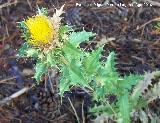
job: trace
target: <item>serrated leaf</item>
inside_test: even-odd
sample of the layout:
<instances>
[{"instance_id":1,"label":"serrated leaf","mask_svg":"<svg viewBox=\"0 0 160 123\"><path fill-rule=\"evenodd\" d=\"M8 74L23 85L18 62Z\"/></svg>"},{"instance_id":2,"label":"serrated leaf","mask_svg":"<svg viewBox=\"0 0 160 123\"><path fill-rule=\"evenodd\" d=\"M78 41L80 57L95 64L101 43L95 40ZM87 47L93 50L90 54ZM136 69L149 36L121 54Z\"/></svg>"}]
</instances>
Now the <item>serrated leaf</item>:
<instances>
[{"instance_id":1,"label":"serrated leaf","mask_svg":"<svg viewBox=\"0 0 160 123\"><path fill-rule=\"evenodd\" d=\"M21 46L21 47L18 52L20 56L25 56L26 54L27 49L31 47L30 46L27 42L25 43Z\"/></svg>"},{"instance_id":2,"label":"serrated leaf","mask_svg":"<svg viewBox=\"0 0 160 123\"><path fill-rule=\"evenodd\" d=\"M102 48L100 48L94 51L90 54L89 55L86 59L85 58L83 62L86 72L90 75L94 75L100 67L101 64L99 60L101 55Z\"/></svg>"},{"instance_id":3,"label":"serrated leaf","mask_svg":"<svg viewBox=\"0 0 160 123\"><path fill-rule=\"evenodd\" d=\"M117 81L119 78L120 77L119 74L116 69L115 64L116 66L115 57L115 53L113 52L111 52L107 58L107 60L104 65L105 66L101 66L101 68L98 72L100 77L102 78L102 82L107 84L106 85L107 87L109 83L114 83L112 82L117 83ZM110 88L111 91L113 88Z\"/></svg>"},{"instance_id":4,"label":"serrated leaf","mask_svg":"<svg viewBox=\"0 0 160 123\"><path fill-rule=\"evenodd\" d=\"M60 81L59 87L61 98L63 96L64 92L69 91L69 87L70 85L66 78L61 78Z\"/></svg>"},{"instance_id":5,"label":"serrated leaf","mask_svg":"<svg viewBox=\"0 0 160 123\"><path fill-rule=\"evenodd\" d=\"M62 25L58 31L60 35L61 35L68 32L72 30L71 27L72 26L65 25L63 27Z\"/></svg>"},{"instance_id":6,"label":"serrated leaf","mask_svg":"<svg viewBox=\"0 0 160 123\"><path fill-rule=\"evenodd\" d=\"M73 45L67 42L67 44L66 42L63 48L63 52L64 52L66 57L68 58L66 59L74 59L72 58L76 59L80 59L82 57L83 53L82 51L78 49Z\"/></svg>"},{"instance_id":7,"label":"serrated leaf","mask_svg":"<svg viewBox=\"0 0 160 123\"><path fill-rule=\"evenodd\" d=\"M29 41L28 40L30 36L30 34L27 28L25 21L19 22L19 26L18 24L19 28L21 28L23 30L21 38L22 37L25 41Z\"/></svg>"},{"instance_id":8,"label":"serrated leaf","mask_svg":"<svg viewBox=\"0 0 160 123\"><path fill-rule=\"evenodd\" d=\"M158 29L160 29L160 22L157 22L155 26L154 27Z\"/></svg>"},{"instance_id":9,"label":"serrated leaf","mask_svg":"<svg viewBox=\"0 0 160 123\"><path fill-rule=\"evenodd\" d=\"M127 93L124 94L124 95L119 98L119 102L120 116L123 120L123 123L130 123L130 112L129 103L129 99L127 98L129 98Z\"/></svg>"},{"instance_id":10,"label":"serrated leaf","mask_svg":"<svg viewBox=\"0 0 160 123\"><path fill-rule=\"evenodd\" d=\"M25 31L23 32L21 37L26 41L28 41L30 36L29 32L26 30L27 31L23 30Z\"/></svg>"},{"instance_id":11,"label":"serrated leaf","mask_svg":"<svg viewBox=\"0 0 160 123\"><path fill-rule=\"evenodd\" d=\"M35 68L35 73L34 77L39 84L39 81L41 81L41 78L43 74L47 72L47 66L45 62L41 61L39 62L37 62Z\"/></svg>"},{"instance_id":12,"label":"serrated leaf","mask_svg":"<svg viewBox=\"0 0 160 123\"><path fill-rule=\"evenodd\" d=\"M143 77L139 75L135 75L131 74L127 76L126 75L121 79L118 81L120 87L125 89L130 90L133 86L137 84L138 82L139 81L143 79Z\"/></svg>"},{"instance_id":13,"label":"serrated leaf","mask_svg":"<svg viewBox=\"0 0 160 123\"><path fill-rule=\"evenodd\" d=\"M160 79L158 83L159 84L156 84L143 95L143 98L148 101L146 102L149 103L155 100L160 97Z\"/></svg>"},{"instance_id":14,"label":"serrated leaf","mask_svg":"<svg viewBox=\"0 0 160 123\"><path fill-rule=\"evenodd\" d=\"M68 37L67 32L68 34L71 30L72 32L72 30L71 26L65 25L63 27L62 25L58 31L59 35L59 39L61 39L58 41L63 42L64 42L68 40Z\"/></svg>"},{"instance_id":15,"label":"serrated leaf","mask_svg":"<svg viewBox=\"0 0 160 123\"><path fill-rule=\"evenodd\" d=\"M106 91L104 87L105 86L101 87L96 87L95 91L93 93L93 100L100 101L104 101L105 103L106 99L106 96L105 98Z\"/></svg>"},{"instance_id":16,"label":"serrated leaf","mask_svg":"<svg viewBox=\"0 0 160 123\"><path fill-rule=\"evenodd\" d=\"M61 67L60 76L60 82L59 87L61 98L63 96L64 92L69 91L69 86L71 86L70 81L69 71L68 70L66 66L64 64L62 68Z\"/></svg>"},{"instance_id":17,"label":"serrated leaf","mask_svg":"<svg viewBox=\"0 0 160 123\"><path fill-rule=\"evenodd\" d=\"M148 123L148 119L149 121L148 116L143 110L142 110L139 111L139 116L142 123Z\"/></svg>"},{"instance_id":18,"label":"serrated leaf","mask_svg":"<svg viewBox=\"0 0 160 123\"><path fill-rule=\"evenodd\" d=\"M53 54L54 51L50 51L50 52L46 54L46 58L47 60L46 61L48 65L49 66L53 67L53 66L57 65L56 64L54 56L54 52Z\"/></svg>"},{"instance_id":19,"label":"serrated leaf","mask_svg":"<svg viewBox=\"0 0 160 123\"><path fill-rule=\"evenodd\" d=\"M75 62L75 60L72 60L68 67L69 69L69 73L71 81L75 86L77 83L77 86L80 85L83 87L87 87L90 88L89 83L88 85L89 81L88 83L87 81L84 77L82 68L81 67L78 63Z\"/></svg>"},{"instance_id":20,"label":"serrated leaf","mask_svg":"<svg viewBox=\"0 0 160 123\"><path fill-rule=\"evenodd\" d=\"M80 32L72 32L69 36L69 42L73 45L77 47L78 47L80 43L85 41L89 41L89 38L95 36L95 34L91 32L87 32L84 30Z\"/></svg>"},{"instance_id":21,"label":"serrated leaf","mask_svg":"<svg viewBox=\"0 0 160 123\"><path fill-rule=\"evenodd\" d=\"M48 12L47 8L41 7L42 8L37 7L37 12L38 14L42 14L46 16L48 16Z\"/></svg>"},{"instance_id":22,"label":"serrated leaf","mask_svg":"<svg viewBox=\"0 0 160 123\"><path fill-rule=\"evenodd\" d=\"M97 78L98 82L100 82L102 86L104 86L108 88L108 91L112 92L115 91L115 88L111 88L115 86L111 86L116 84L113 84L113 82L116 83L120 77L119 76L118 72L116 71L115 64L116 64L115 59L115 53L113 52L111 52L107 58L107 60L104 64L104 67L102 64L99 70L97 71L98 75Z\"/></svg>"},{"instance_id":23,"label":"serrated leaf","mask_svg":"<svg viewBox=\"0 0 160 123\"><path fill-rule=\"evenodd\" d=\"M154 80L155 75L160 72L156 71L151 73L147 73L144 75L144 79L138 82L138 83L134 88L131 96L132 96L133 99L140 96L140 94L141 96L143 92L144 94L145 89L147 89L150 84L151 86L152 80L153 78Z\"/></svg>"},{"instance_id":24,"label":"serrated leaf","mask_svg":"<svg viewBox=\"0 0 160 123\"><path fill-rule=\"evenodd\" d=\"M107 105L102 105L104 104L97 106L96 105L92 108L89 109L89 112L94 113L107 113L108 115L112 115L113 113L114 112L110 109L112 108Z\"/></svg>"},{"instance_id":25,"label":"serrated leaf","mask_svg":"<svg viewBox=\"0 0 160 123\"><path fill-rule=\"evenodd\" d=\"M25 21L20 21L22 22L18 22L18 27L22 29L26 29L26 26Z\"/></svg>"},{"instance_id":26,"label":"serrated leaf","mask_svg":"<svg viewBox=\"0 0 160 123\"><path fill-rule=\"evenodd\" d=\"M43 52L40 52L38 55L38 59L40 60L44 60L46 56L45 55Z\"/></svg>"},{"instance_id":27,"label":"serrated leaf","mask_svg":"<svg viewBox=\"0 0 160 123\"><path fill-rule=\"evenodd\" d=\"M115 58L115 52L111 52L107 58L107 60L105 64L106 72L108 72L110 74L117 74L118 76L118 73L117 73L115 65L116 65Z\"/></svg>"},{"instance_id":28,"label":"serrated leaf","mask_svg":"<svg viewBox=\"0 0 160 123\"><path fill-rule=\"evenodd\" d=\"M38 57L39 51L38 49L37 49L30 48L26 50L26 53L27 57L31 57L36 58Z\"/></svg>"}]
</instances>

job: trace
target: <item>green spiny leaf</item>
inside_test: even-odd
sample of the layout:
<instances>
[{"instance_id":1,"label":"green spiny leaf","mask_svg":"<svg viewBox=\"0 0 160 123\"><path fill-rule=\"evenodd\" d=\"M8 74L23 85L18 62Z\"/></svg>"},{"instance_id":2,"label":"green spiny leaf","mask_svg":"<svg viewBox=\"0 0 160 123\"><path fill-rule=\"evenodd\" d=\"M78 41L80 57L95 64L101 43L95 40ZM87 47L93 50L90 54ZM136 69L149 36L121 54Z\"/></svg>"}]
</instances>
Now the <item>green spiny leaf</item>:
<instances>
[{"instance_id":1,"label":"green spiny leaf","mask_svg":"<svg viewBox=\"0 0 160 123\"><path fill-rule=\"evenodd\" d=\"M117 71L116 73L116 69L115 64L116 66L115 59L115 52L111 52L107 58L107 60L105 64L106 72L108 72L110 74L117 74L118 75Z\"/></svg>"},{"instance_id":2,"label":"green spiny leaf","mask_svg":"<svg viewBox=\"0 0 160 123\"><path fill-rule=\"evenodd\" d=\"M60 42L64 42L67 41L68 43L67 39L68 41L68 35L67 35L71 30L72 32L72 30L71 26L65 25L63 27L62 25L58 31L59 35L59 40Z\"/></svg>"},{"instance_id":3,"label":"green spiny leaf","mask_svg":"<svg viewBox=\"0 0 160 123\"><path fill-rule=\"evenodd\" d=\"M41 61L40 61L36 63L35 69L35 73L34 78L35 78L37 82L41 81L41 78L43 74L47 72L47 66L45 62Z\"/></svg>"},{"instance_id":4,"label":"green spiny leaf","mask_svg":"<svg viewBox=\"0 0 160 123\"><path fill-rule=\"evenodd\" d=\"M66 25L63 26L62 25L58 31L61 36L64 34L69 32L73 30L72 29L70 26Z\"/></svg>"},{"instance_id":5,"label":"green spiny leaf","mask_svg":"<svg viewBox=\"0 0 160 123\"><path fill-rule=\"evenodd\" d=\"M36 58L38 57L39 51L38 49L37 49L30 48L26 50L26 53L27 57L31 57Z\"/></svg>"},{"instance_id":6,"label":"green spiny leaf","mask_svg":"<svg viewBox=\"0 0 160 123\"><path fill-rule=\"evenodd\" d=\"M47 16L48 14L48 10L46 8L42 7L41 8L37 7L38 8L37 11L38 14L42 14Z\"/></svg>"},{"instance_id":7,"label":"green spiny leaf","mask_svg":"<svg viewBox=\"0 0 160 123\"><path fill-rule=\"evenodd\" d=\"M71 86L70 81L69 71L68 70L66 65L63 65L60 72L61 73L60 76L60 82L59 86L61 98L63 96L64 92L69 91L69 86Z\"/></svg>"},{"instance_id":8,"label":"green spiny leaf","mask_svg":"<svg viewBox=\"0 0 160 123\"><path fill-rule=\"evenodd\" d=\"M134 85L136 85L138 81L142 80L143 78L143 77L139 75L135 75L131 74L128 76L124 76L122 79L118 80L119 86L121 88L130 90L133 86Z\"/></svg>"},{"instance_id":9,"label":"green spiny leaf","mask_svg":"<svg viewBox=\"0 0 160 123\"><path fill-rule=\"evenodd\" d=\"M123 96L119 97L119 104L120 116L123 120L123 123L130 123L130 113L129 100L128 93L125 93Z\"/></svg>"},{"instance_id":10,"label":"green spiny leaf","mask_svg":"<svg viewBox=\"0 0 160 123\"><path fill-rule=\"evenodd\" d=\"M96 105L92 108L89 109L89 112L94 113L106 113L112 115L113 113L113 112L109 106L107 105L101 104L103 105L96 106Z\"/></svg>"},{"instance_id":11,"label":"green spiny leaf","mask_svg":"<svg viewBox=\"0 0 160 123\"><path fill-rule=\"evenodd\" d=\"M83 62L85 69L87 73L87 74L92 75L94 75L100 67L101 65L101 63L99 61L101 54L102 48L100 48L94 51L90 54L89 55L88 57L83 60Z\"/></svg>"},{"instance_id":12,"label":"green spiny leaf","mask_svg":"<svg viewBox=\"0 0 160 123\"><path fill-rule=\"evenodd\" d=\"M23 44L19 50L19 55L21 56L25 56L26 54L27 49L31 47L30 46L27 42Z\"/></svg>"},{"instance_id":13,"label":"green spiny leaf","mask_svg":"<svg viewBox=\"0 0 160 123\"><path fill-rule=\"evenodd\" d=\"M72 60L68 67L69 68L69 72L71 81L73 84L78 86L79 85L83 86L81 87L86 87L90 88L89 84L87 83L89 83L84 77L84 71L82 69L80 64L76 63L76 61L74 60Z\"/></svg>"},{"instance_id":14,"label":"green spiny leaf","mask_svg":"<svg viewBox=\"0 0 160 123\"><path fill-rule=\"evenodd\" d=\"M93 93L93 100L100 101L101 101L105 102L106 100L105 93L106 95L106 89L103 87L105 86L101 87L96 87L95 91Z\"/></svg>"},{"instance_id":15,"label":"green spiny leaf","mask_svg":"<svg viewBox=\"0 0 160 123\"><path fill-rule=\"evenodd\" d=\"M70 84L67 80L66 78L62 78L61 77L59 86L61 98L63 96L64 92L69 91Z\"/></svg>"},{"instance_id":16,"label":"green spiny leaf","mask_svg":"<svg viewBox=\"0 0 160 123\"><path fill-rule=\"evenodd\" d=\"M160 21L158 21L154 27L158 29L160 29Z\"/></svg>"},{"instance_id":17,"label":"green spiny leaf","mask_svg":"<svg viewBox=\"0 0 160 123\"><path fill-rule=\"evenodd\" d=\"M80 61L81 56L82 58L83 52L82 51L78 49L73 45L68 42L66 43L65 44L63 48L63 52L64 52L66 57L67 57L68 60L70 60L74 58L75 59L79 59Z\"/></svg>"},{"instance_id":18,"label":"green spiny leaf","mask_svg":"<svg viewBox=\"0 0 160 123\"><path fill-rule=\"evenodd\" d=\"M25 31L23 32L21 37L26 41L28 41L30 37L30 33L29 35L28 31Z\"/></svg>"},{"instance_id":19,"label":"green spiny leaf","mask_svg":"<svg viewBox=\"0 0 160 123\"><path fill-rule=\"evenodd\" d=\"M47 60L46 61L48 65L49 66L53 67L53 66L57 65L56 64L54 56L54 51L51 51L46 54L46 58Z\"/></svg>"},{"instance_id":20,"label":"green spiny leaf","mask_svg":"<svg viewBox=\"0 0 160 123\"><path fill-rule=\"evenodd\" d=\"M21 37L26 41L28 41L30 37L30 34L26 25L25 21L22 21L21 23L20 21L18 27L23 30L22 35Z\"/></svg>"},{"instance_id":21,"label":"green spiny leaf","mask_svg":"<svg viewBox=\"0 0 160 123\"><path fill-rule=\"evenodd\" d=\"M84 30L80 32L72 32L69 36L69 42L76 47L78 47L80 43L85 41L89 41L89 38L94 36L96 35L91 32L87 32Z\"/></svg>"},{"instance_id":22,"label":"green spiny leaf","mask_svg":"<svg viewBox=\"0 0 160 123\"><path fill-rule=\"evenodd\" d=\"M18 25L19 23L18 27L24 30L25 28L26 30L26 26L25 21L18 22Z\"/></svg>"}]
</instances>

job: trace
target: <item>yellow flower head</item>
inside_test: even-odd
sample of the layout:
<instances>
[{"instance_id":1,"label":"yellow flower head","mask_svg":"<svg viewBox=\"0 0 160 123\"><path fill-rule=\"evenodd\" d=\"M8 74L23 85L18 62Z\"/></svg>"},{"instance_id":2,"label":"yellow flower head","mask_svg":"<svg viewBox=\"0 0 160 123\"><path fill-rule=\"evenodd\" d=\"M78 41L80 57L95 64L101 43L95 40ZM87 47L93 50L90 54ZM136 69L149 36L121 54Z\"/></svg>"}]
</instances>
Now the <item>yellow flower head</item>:
<instances>
[{"instance_id":1,"label":"yellow flower head","mask_svg":"<svg viewBox=\"0 0 160 123\"><path fill-rule=\"evenodd\" d=\"M25 23L29 31L30 35L29 43L32 45L37 46L41 46L46 45L52 42L54 38L56 32L55 32L53 24L50 18L44 15L37 15L33 17L28 19Z\"/></svg>"},{"instance_id":2,"label":"yellow flower head","mask_svg":"<svg viewBox=\"0 0 160 123\"><path fill-rule=\"evenodd\" d=\"M62 5L61 9L55 11L57 12L51 17L45 15L41 13L38 14L32 17L27 19L25 22L25 24L28 30L29 36L30 34L28 41L30 45L35 46L41 48L47 48L56 44L58 40L58 32L60 25L61 18L60 16L63 12L63 7Z\"/></svg>"}]
</instances>

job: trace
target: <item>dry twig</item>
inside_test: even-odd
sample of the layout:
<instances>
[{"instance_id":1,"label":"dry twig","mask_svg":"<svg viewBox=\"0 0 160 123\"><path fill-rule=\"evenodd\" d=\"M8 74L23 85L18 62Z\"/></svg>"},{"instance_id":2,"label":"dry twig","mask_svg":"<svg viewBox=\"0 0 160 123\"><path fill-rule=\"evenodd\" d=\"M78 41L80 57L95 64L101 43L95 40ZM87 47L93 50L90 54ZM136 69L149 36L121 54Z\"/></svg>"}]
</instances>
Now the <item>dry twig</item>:
<instances>
[{"instance_id":1,"label":"dry twig","mask_svg":"<svg viewBox=\"0 0 160 123\"><path fill-rule=\"evenodd\" d=\"M14 5L17 4L17 0L13 1L15 2L8 2L0 5L0 9L10 6L14 4Z\"/></svg>"},{"instance_id":2,"label":"dry twig","mask_svg":"<svg viewBox=\"0 0 160 123\"><path fill-rule=\"evenodd\" d=\"M0 101L0 106L2 106L8 103L12 100L18 97L27 92L33 87L36 86L34 84L30 87L25 87L20 90L17 92L16 92L8 97L5 98Z\"/></svg>"},{"instance_id":3,"label":"dry twig","mask_svg":"<svg viewBox=\"0 0 160 123\"><path fill-rule=\"evenodd\" d=\"M138 30L145 27L147 25L152 22L156 21L160 21L160 16L159 18L155 18L145 23L139 27L138 26L136 30Z\"/></svg>"}]
</instances>

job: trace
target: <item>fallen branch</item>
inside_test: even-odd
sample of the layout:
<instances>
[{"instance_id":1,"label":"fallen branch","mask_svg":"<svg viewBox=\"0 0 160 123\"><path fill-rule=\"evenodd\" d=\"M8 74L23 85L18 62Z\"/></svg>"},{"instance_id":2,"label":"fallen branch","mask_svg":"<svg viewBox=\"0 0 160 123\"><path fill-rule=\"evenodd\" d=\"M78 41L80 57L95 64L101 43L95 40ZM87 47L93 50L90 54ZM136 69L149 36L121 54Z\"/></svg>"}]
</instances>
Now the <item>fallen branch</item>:
<instances>
[{"instance_id":1,"label":"fallen branch","mask_svg":"<svg viewBox=\"0 0 160 123\"><path fill-rule=\"evenodd\" d=\"M8 97L5 98L0 101L0 106L2 106L8 103L12 100L27 92L36 85L34 84L30 87L25 87L20 90L17 92L16 92Z\"/></svg>"}]
</instances>

